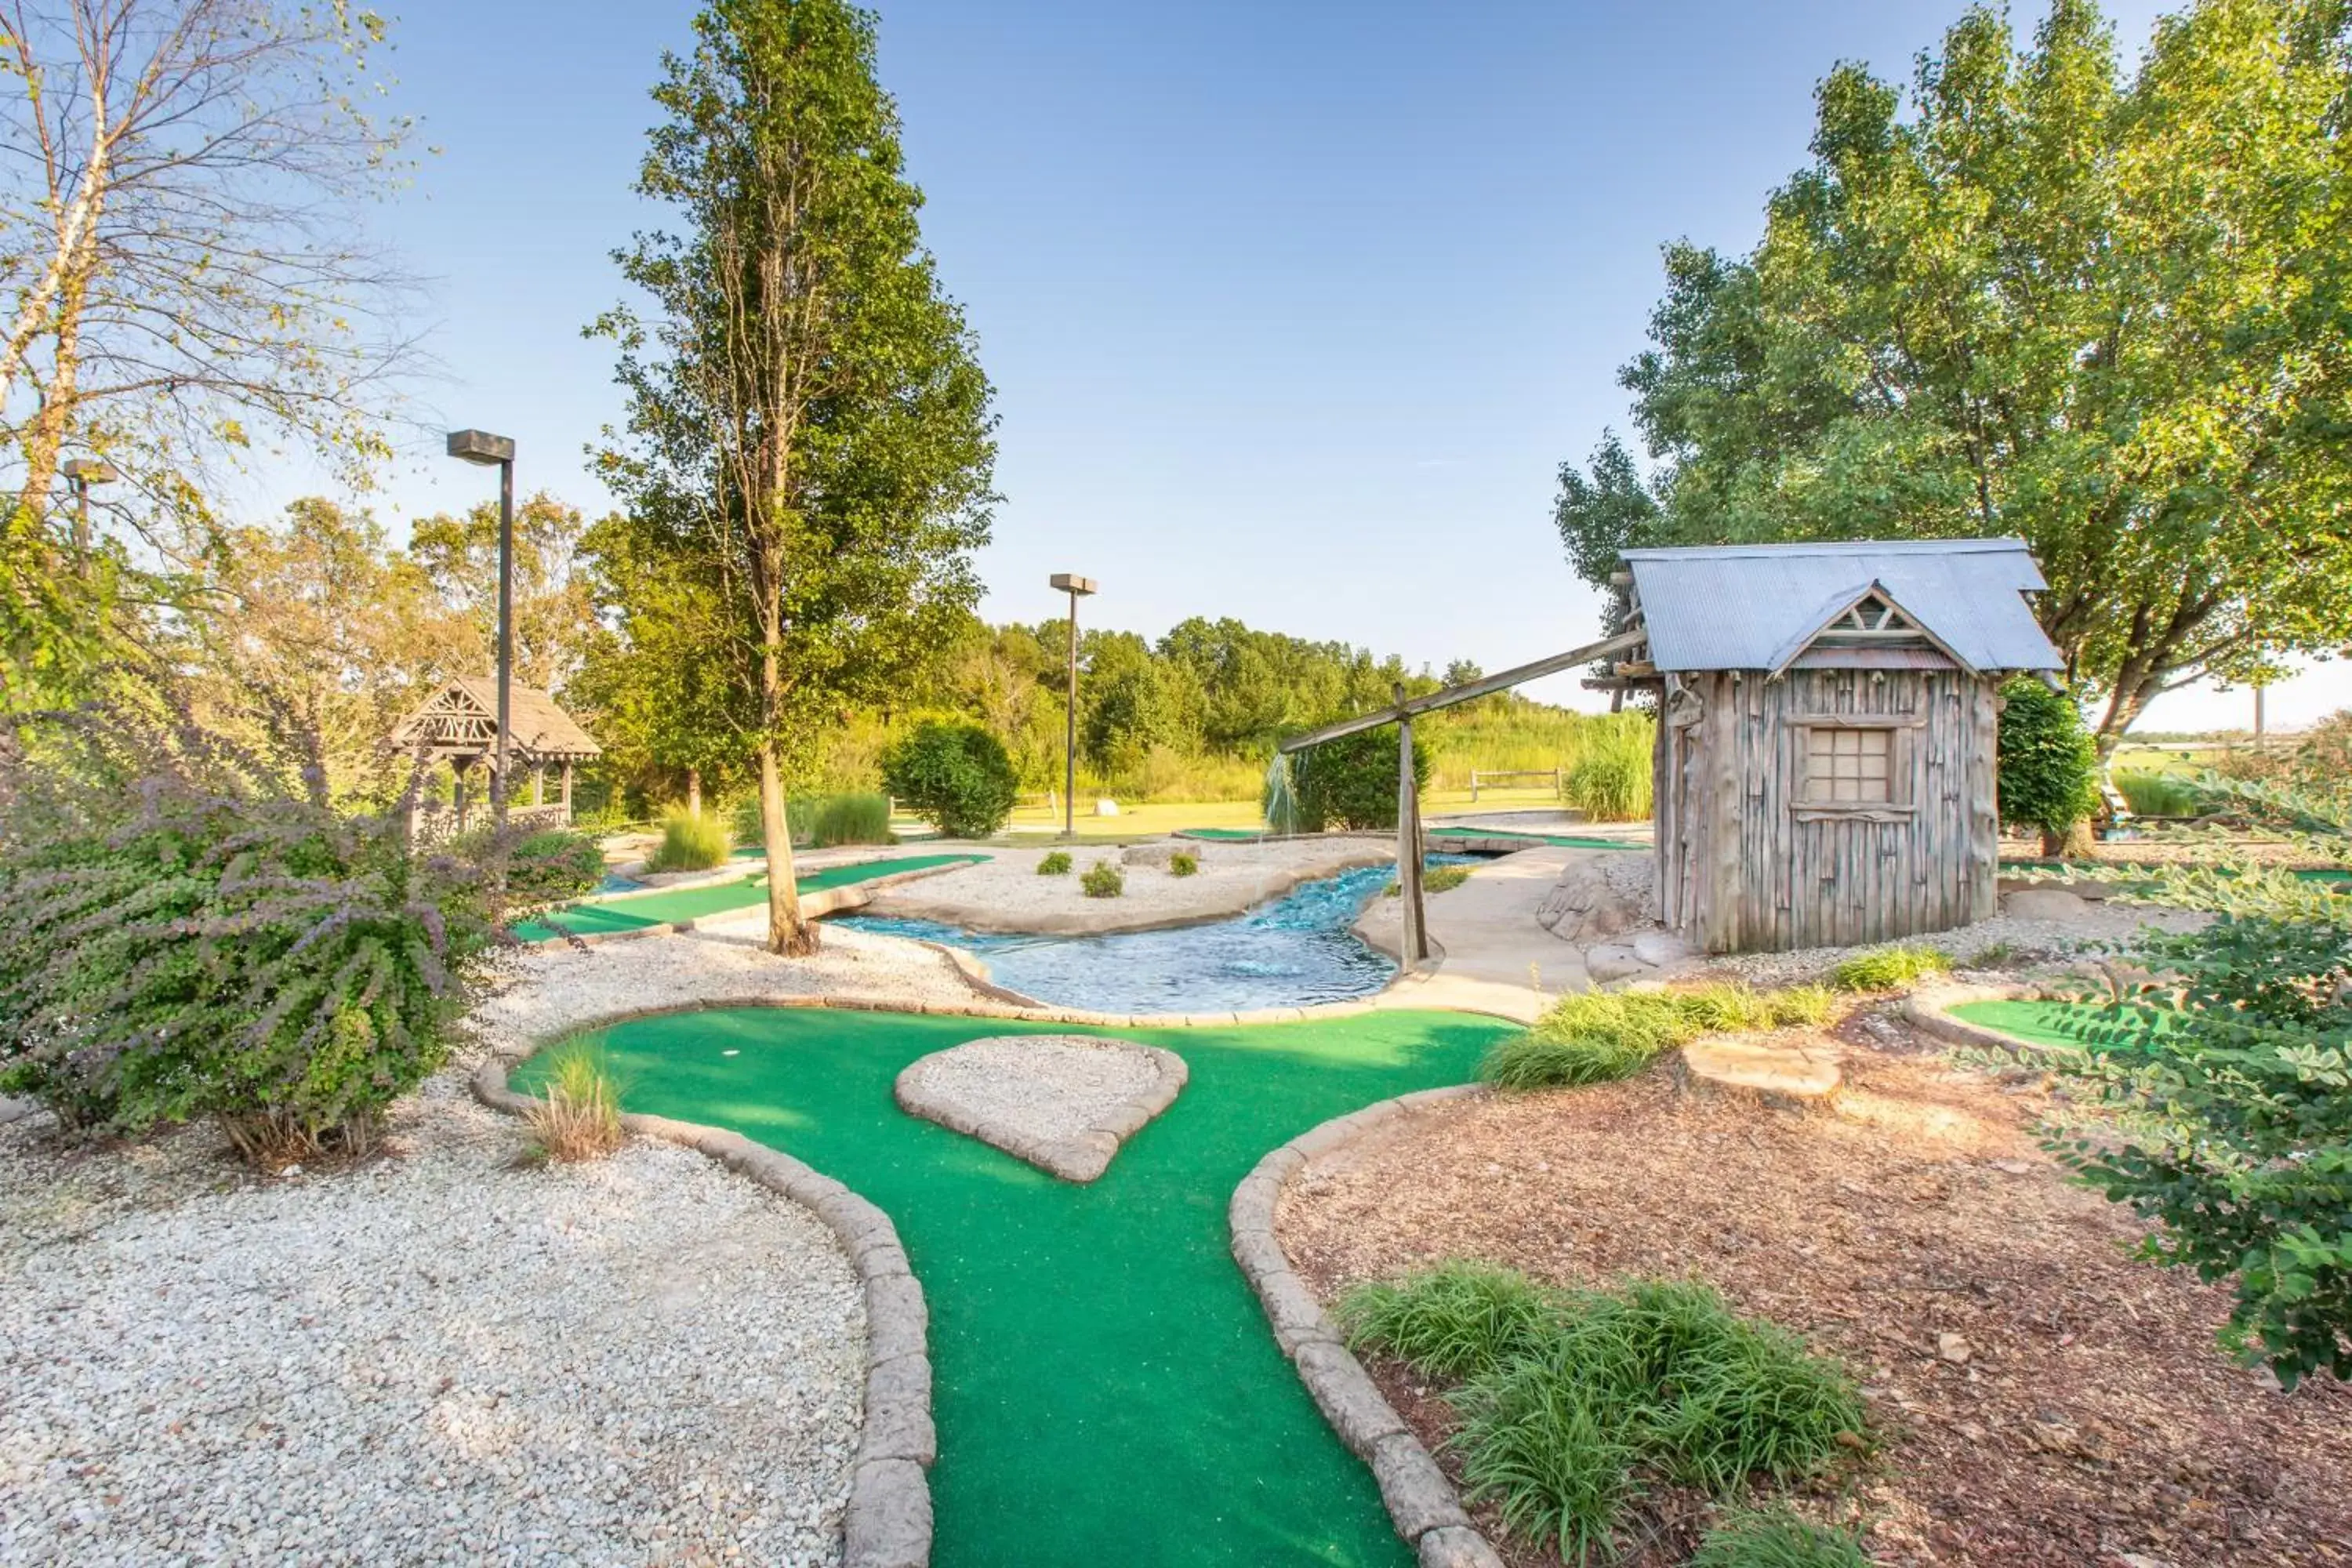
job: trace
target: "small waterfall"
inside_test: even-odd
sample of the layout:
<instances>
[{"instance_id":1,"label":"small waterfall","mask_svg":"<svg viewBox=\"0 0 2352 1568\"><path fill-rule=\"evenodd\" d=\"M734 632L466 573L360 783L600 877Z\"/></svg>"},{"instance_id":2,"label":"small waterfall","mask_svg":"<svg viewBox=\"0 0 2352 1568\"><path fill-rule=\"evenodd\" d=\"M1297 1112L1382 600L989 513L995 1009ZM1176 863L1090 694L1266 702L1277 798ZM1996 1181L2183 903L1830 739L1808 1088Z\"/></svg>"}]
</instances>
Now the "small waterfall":
<instances>
[{"instance_id":1,"label":"small waterfall","mask_svg":"<svg viewBox=\"0 0 2352 1568\"><path fill-rule=\"evenodd\" d=\"M1288 753L1277 751L1269 764L1263 791L1263 812L1269 833L1277 836L1295 835L1298 830L1298 811L1295 794L1292 763Z\"/></svg>"}]
</instances>

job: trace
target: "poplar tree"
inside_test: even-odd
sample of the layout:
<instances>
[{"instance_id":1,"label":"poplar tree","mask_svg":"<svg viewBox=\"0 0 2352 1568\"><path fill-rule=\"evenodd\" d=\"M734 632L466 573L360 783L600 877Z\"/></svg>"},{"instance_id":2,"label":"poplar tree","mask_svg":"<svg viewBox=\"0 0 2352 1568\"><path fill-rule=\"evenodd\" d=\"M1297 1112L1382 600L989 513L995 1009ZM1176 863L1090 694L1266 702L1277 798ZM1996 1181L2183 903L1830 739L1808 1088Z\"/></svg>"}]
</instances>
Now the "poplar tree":
<instances>
[{"instance_id":1,"label":"poplar tree","mask_svg":"<svg viewBox=\"0 0 2352 1568\"><path fill-rule=\"evenodd\" d=\"M629 417L604 458L640 548L669 552L681 576L709 584L721 611L696 657L737 678L760 794L769 883L770 947L783 954L814 951L817 934L799 913L785 816L786 781L818 731L852 701L874 699L948 635L979 595L970 553L987 540L993 449L989 389L960 310L944 296L917 225L921 195L905 175L896 106L877 82L874 17L841 0L719 0L697 16L693 49L668 57L654 98L661 110L635 187L680 219L679 232L642 234L615 261L649 305L612 311L593 328L616 341Z\"/></svg>"}]
</instances>

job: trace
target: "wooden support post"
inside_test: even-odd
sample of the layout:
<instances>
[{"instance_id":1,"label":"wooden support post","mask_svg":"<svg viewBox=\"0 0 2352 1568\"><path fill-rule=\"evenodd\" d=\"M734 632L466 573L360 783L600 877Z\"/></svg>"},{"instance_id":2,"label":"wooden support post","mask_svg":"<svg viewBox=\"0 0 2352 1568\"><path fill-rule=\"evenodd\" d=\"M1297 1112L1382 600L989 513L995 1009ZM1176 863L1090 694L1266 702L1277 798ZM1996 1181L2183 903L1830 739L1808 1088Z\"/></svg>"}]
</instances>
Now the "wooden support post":
<instances>
[{"instance_id":1,"label":"wooden support post","mask_svg":"<svg viewBox=\"0 0 2352 1568\"><path fill-rule=\"evenodd\" d=\"M568 758L562 763L561 786L561 802L569 820L572 801L573 761Z\"/></svg>"},{"instance_id":2,"label":"wooden support post","mask_svg":"<svg viewBox=\"0 0 2352 1568\"><path fill-rule=\"evenodd\" d=\"M1398 723L1400 753L1398 868L1401 912L1401 959L1408 971L1428 957L1423 893L1417 792L1413 763L1412 719L1408 713ZM1395 690L1395 700L1402 706L1403 696L1401 685Z\"/></svg>"},{"instance_id":3,"label":"wooden support post","mask_svg":"<svg viewBox=\"0 0 2352 1568\"><path fill-rule=\"evenodd\" d=\"M545 771L543 763L535 764L532 773L532 794L531 804L535 807L544 805Z\"/></svg>"}]
</instances>

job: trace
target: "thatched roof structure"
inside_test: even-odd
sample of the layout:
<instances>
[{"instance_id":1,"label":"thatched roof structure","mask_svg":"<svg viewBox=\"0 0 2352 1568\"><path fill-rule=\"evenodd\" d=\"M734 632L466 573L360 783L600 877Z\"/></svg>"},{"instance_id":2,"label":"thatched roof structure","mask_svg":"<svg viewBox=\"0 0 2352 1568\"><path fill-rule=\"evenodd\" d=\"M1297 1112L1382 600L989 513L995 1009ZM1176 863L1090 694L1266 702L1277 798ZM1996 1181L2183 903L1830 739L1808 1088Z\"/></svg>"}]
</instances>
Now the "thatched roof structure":
<instances>
[{"instance_id":1,"label":"thatched roof structure","mask_svg":"<svg viewBox=\"0 0 2352 1568\"><path fill-rule=\"evenodd\" d=\"M402 748L449 759L490 758L496 751L498 695L495 678L475 677L450 680L394 730L394 740ZM512 760L522 768L551 763L585 761L602 754L600 745L545 692L519 685L509 686Z\"/></svg>"}]
</instances>

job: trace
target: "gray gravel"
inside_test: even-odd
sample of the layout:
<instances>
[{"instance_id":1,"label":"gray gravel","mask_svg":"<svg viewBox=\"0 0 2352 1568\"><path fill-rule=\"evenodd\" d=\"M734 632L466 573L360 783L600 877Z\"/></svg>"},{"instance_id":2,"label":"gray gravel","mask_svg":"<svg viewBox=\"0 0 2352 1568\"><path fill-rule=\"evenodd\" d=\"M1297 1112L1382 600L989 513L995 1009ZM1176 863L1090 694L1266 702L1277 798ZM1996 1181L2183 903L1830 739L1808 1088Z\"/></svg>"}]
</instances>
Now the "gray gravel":
<instances>
[{"instance_id":1,"label":"gray gravel","mask_svg":"<svg viewBox=\"0 0 2352 1568\"><path fill-rule=\"evenodd\" d=\"M838 1244L815 1218L689 1151L635 1142L606 1162L537 1172L511 1169L520 1129L471 1103L452 1072L399 1110L394 1156L352 1172L260 1180L242 1174L204 1129L122 1152L65 1153L41 1117L0 1132L0 1563L835 1563L861 1413L865 1345L863 1299Z\"/></svg>"},{"instance_id":2,"label":"gray gravel","mask_svg":"<svg viewBox=\"0 0 2352 1568\"><path fill-rule=\"evenodd\" d=\"M1081 1035L985 1037L926 1056L912 1065L905 1076L925 1094L1017 1139L1053 1144L1076 1139L1128 1100L1141 1096L1156 1083L1160 1071L1150 1054L1138 1047Z\"/></svg>"}]
</instances>

